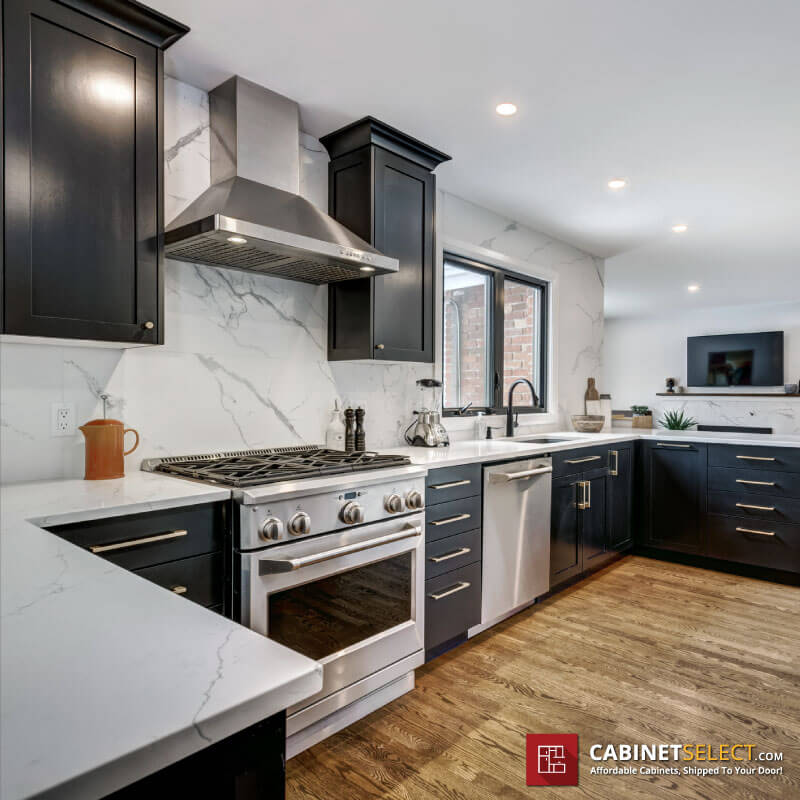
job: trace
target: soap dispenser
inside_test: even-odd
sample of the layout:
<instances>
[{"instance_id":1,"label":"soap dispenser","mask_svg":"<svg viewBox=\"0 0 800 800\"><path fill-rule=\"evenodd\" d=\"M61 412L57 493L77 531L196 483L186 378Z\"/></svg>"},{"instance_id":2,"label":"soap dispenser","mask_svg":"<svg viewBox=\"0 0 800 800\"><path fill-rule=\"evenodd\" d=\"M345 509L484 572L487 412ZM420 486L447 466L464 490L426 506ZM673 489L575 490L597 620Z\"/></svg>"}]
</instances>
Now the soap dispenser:
<instances>
[{"instance_id":1,"label":"soap dispenser","mask_svg":"<svg viewBox=\"0 0 800 800\"><path fill-rule=\"evenodd\" d=\"M345 451L345 427L341 417L341 411L338 399L336 399L334 409L331 413L331 418L326 433L326 448L334 450Z\"/></svg>"}]
</instances>

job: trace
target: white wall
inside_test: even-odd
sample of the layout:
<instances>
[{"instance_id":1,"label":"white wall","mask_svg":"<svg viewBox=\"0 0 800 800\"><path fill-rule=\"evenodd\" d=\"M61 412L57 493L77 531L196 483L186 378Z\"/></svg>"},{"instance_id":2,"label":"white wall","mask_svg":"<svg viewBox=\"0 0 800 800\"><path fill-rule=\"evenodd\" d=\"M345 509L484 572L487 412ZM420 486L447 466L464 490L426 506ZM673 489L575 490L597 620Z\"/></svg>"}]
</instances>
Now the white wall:
<instances>
[{"instance_id":1,"label":"white wall","mask_svg":"<svg viewBox=\"0 0 800 800\"><path fill-rule=\"evenodd\" d=\"M686 340L688 336L778 330L785 331L785 382L797 383L800 378L800 301L783 304L756 305L677 311L651 318L606 318L604 356L606 382L615 409L626 408L633 404L646 404L661 414L665 408L683 408L701 424L773 427L777 433L800 433L800 399L777 396L769 399L728 397L735 390L719 389L714 398L657 397L655 393L665 391L666 377L678 378L680 385L686 384ZM765 388L752 391L777 391Z\"/></svg>"},{"instance_id":2,"label":"white wall","mask_svg":"<svg viewBox=\"0 0 800 800\"><path fill-rule=\"evenodd\" d=\"M147 456L322 442L334 399L366 408L367 446L380 449L398 444L419 397L415 379L434 375L433 364L329 363L326 358L327 289L290 281L167 260L165 267L165 346L131 349L4 343L0 346L0 479L4 482L82 476L84 451L82 434L59 439L50 436L50 404L61 401L74 403L78 424L101 415L100 394L110 394L109 414L138 429L143 439L138 450L127 459L127 471L138 469L140 460ZM602 262L458 198L440 197L439 236L463 240L558 274L563 301L560 327L563 350L558 369L560 405L567 410L581 407L586 376L599 374L602 330ZM209 185L208 97L205 92L167 78L165 90L165 218L171 220ZM301 138L301 193L323 207L327 201L327 154L317 140L303 134Z\"/></svg>"}]
</instances>

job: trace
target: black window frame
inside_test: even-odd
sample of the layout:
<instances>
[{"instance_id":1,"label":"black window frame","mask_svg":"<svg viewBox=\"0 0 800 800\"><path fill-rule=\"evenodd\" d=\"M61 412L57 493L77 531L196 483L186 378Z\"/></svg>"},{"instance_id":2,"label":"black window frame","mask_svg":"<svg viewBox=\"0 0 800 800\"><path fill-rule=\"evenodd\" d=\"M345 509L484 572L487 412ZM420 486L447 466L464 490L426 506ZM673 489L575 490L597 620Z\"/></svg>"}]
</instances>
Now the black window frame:
<instances>
[{"instance_id":1,"label":"black window frame","mask_svg":"<svg viewBox=\"0 0 800 800\"><path fill-rule=\"evenodd\" d=\"M443 255L443 273L445 264L450 263L468 270L488 275L492 300L490 304L487 325L492 346L487 354L489 363L488 372L493 378L491 392L492 406L471 406L463 415L459 415L459 408L443 407L442 412L444 416L473 416L480 411L489 414L503 414L508 412L503 395L503 377L501 372L504 361L504 285L506 279L541 290L540 305L541 310L540 327L540 338L541 344L539 376L527 376L532 382L539 398L540 406L514 406L514 410L523 413L548 413L550 340L549 329L550 297L550 283L544 280L445 251ZM445 332L444 291L444 274L442 280L443 291L441 328L442 334L442 363L444 366Z\"/></svg>"}]
</instances>

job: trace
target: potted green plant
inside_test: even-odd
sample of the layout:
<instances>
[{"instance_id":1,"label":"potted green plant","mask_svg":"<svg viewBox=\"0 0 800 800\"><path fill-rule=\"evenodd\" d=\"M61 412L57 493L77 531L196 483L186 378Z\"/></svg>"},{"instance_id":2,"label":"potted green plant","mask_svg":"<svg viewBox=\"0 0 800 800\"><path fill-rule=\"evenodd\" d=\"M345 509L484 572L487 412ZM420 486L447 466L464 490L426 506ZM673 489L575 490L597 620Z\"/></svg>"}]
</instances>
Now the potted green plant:
<instances>
[{"instance_id":1,"label":"potted green plant","mask_svg":"<svg viewBox=\"0 0 800 800\"><path fill-rule=\"evenodd\" d=\"M682 411L672 410L674 411L665 411L662 419L659 420L658 424L663 427L670 430L687 430L698 423L694 418L689 417Z\"/></svg>"},{"instance_id":2,"label":"potted green plant","mask_svg":"<svg viewBox=\"0 0 800 800\"><path fill-rule=\"evenodd\" d=\"M653 428L653 420L652 413L648 406L638 405L632 405L631 409L633 413L632 422L633 427L640 428Z\"/></svg>"}]
</instances>

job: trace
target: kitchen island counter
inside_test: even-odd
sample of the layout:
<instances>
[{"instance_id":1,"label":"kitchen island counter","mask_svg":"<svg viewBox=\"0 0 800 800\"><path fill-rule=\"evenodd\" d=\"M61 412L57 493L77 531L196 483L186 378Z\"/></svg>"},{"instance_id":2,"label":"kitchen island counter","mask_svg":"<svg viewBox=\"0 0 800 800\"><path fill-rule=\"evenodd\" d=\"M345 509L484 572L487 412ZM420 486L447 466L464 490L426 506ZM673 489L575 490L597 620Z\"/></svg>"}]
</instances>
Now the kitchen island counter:
<instances>
[{"instance_id":1,"label":"kitchen island counter","mask_svg":"<svg viewBox=\"0 0 800 800\"><path fill-rule=\"evenodd\" d=\"M317 692L322 687L321 665L78 547L39 527L227 499L230 491L163 476L135 473L125 478L101 482L61 481L13 485L2 488L0 526L0 659L0 795L6 800L31 797L98 798L229 736Z\"/></svg>"}]
</instances>

